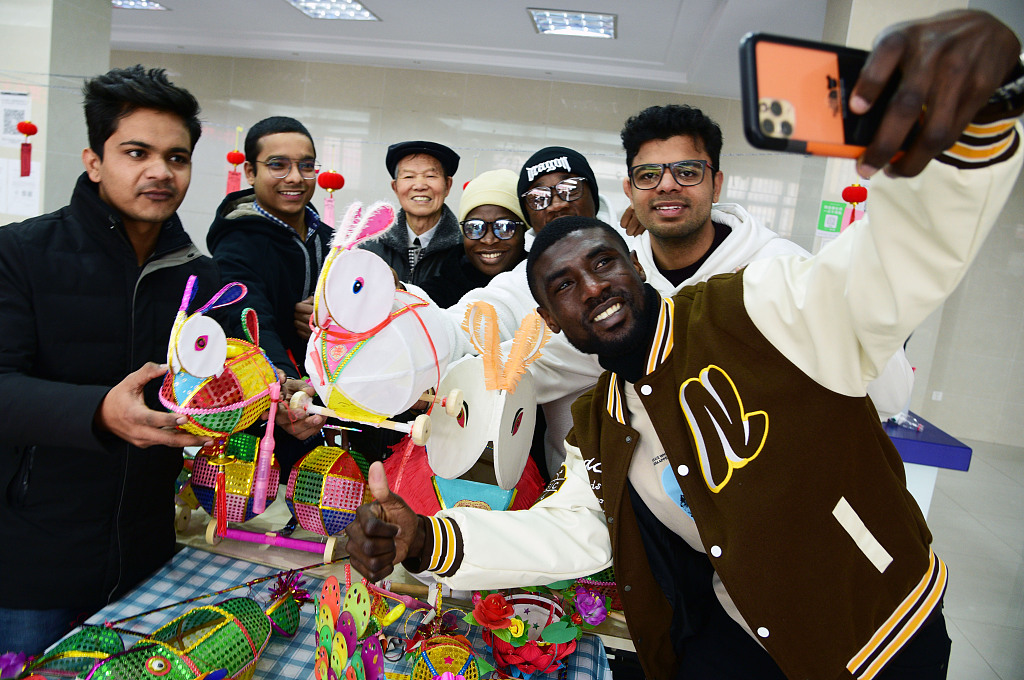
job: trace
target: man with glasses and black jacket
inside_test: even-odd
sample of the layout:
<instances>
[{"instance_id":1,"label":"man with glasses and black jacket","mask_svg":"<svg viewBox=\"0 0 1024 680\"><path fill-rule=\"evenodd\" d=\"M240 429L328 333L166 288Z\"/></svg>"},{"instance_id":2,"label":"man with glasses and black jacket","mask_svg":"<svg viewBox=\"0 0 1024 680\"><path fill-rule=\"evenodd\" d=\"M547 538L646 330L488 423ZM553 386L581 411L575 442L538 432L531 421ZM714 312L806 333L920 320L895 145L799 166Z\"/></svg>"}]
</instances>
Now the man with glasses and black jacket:
<instances>
[{"instance_id":1,"label":"man with glasses and black jacket","mask_svg":"<svg viewBox=\"0 0 1024 680\"><path fill-rule=\"evenodd\" d=\"M314 193L319 165L312 136L302 123L290 117L275 116L259 121L246 133L244 174L252 188L228 194L218 208L206 241L225 283L235 281L245 284L249 292L241 302L228 308L230 336L244 338L241 310L249 306L257 312L260 330L260 345L276 368L291 379L304 375L301 367L310 331L308 323L313 295L334 231L322 222L310 203ZM278 434L276 452L284 480L294 461L323 441L300 441L317 434L324 417L289 418L286 409L279 409L279 422L289 434Z\"/></svg>"}]
</instances>

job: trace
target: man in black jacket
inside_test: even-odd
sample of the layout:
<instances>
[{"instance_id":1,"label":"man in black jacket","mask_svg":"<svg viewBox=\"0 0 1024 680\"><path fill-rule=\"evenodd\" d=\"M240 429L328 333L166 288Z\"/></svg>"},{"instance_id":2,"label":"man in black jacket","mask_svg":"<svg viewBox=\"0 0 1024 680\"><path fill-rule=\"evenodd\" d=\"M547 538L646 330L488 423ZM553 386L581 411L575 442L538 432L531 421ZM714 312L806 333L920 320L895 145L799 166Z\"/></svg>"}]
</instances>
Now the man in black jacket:
<instances>
[{"instance_id":1,"label":"man in black jacket","mask_svg":"<svg viewBox=\"0 0 1024 680\"><path fill-rule=\"evenodd\" d=\"M0 402L0 626L0 649L36 654L69 630L76 619L119 597L167 560L174 552L173 483L182 466L182 446L203 444L203 439L173 429L185 419L160 409L156 393L166 368L168 337L189 275L200 277L196 299L207 300L220 285L216 265L197 250L175 214L190 183L192 151L201 131L196 98L168 81L162 69L113 69L85 83L84 92L89 145L83 152L84 174L79 178L68 207L0 229Z\"/></svg>"},{"instance_id":2,"label":"man in black jacket","mask_svg":"<svg viewBox=\"0 0 1024 680\"><path fill-rule=\"evenodd\" d=\"M294 118L275 116L259 121L247 133L245 143L245 174L252 188L229 194L220 205L207 237L208 246L225 282L237 281L247 285L248 294L239 304L229 307L229 335L244 338L241 316L242 309L249 306L257 312L260 332L259 344L276 368L291 378L300 378L310 330L308 324L312 298L323 263L330 249L331 227L323 224L310 204L315 188L318 165L313 140L305 126ZM288 434L278 433L276 452L285 479L295 461L323 440L303 442ZM320 415L303 420L304 434L314 435L324 420Z\"/></svg>"}]
</instances>

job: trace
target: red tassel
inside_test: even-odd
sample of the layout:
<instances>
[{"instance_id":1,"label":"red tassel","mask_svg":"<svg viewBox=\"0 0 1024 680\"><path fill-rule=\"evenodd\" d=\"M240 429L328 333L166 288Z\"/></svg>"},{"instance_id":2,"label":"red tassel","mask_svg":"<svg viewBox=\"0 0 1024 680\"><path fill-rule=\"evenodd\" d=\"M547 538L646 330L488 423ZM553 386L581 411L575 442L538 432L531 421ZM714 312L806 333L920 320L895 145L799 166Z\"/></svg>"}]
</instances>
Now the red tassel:
<instances>
[{"instance_id":1,"label":"red tassel","mask_svg":"<svg viewBox=\"0 0 1024 680\"><path fill-rule=\"evenodd\" d=\"M26 177L30 175L31 165L31 152L32 148L31 143L27 142L21 143L21 164L20 177Z\"/></svg>"},{"instance_id":2,"label":"red tassel","mask_svg":"<svg viewBox=\"0 0 1024 680\"><path fill-rule=\"evenodd\" d=\"M227 178L226 193L229 194L241 190L241 172L236 170L229 170L227 174Z\"/></svg>"},{"instance_id":3,"label":"red tassel","mask_svg":"<svg viewBox=\"0 0 1024 680\"><path fill-rule=\"evenodd\" d=\"M226 533L226 480L225 465L218 465L215 482L216 490L215 512L217 525L217 536L224 536Z\"/></svg>"}]
</instances>

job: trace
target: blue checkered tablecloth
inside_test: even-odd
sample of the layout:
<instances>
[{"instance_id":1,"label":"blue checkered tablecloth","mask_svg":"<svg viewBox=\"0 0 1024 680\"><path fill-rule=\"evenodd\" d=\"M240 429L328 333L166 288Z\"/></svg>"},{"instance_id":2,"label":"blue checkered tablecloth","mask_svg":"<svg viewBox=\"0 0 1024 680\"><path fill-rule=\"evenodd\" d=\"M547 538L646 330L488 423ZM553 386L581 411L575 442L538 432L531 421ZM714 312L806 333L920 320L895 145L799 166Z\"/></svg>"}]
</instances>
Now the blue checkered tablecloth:
<instances>
[{"instance_id":1,"label":"blue checkered tablecloth","mask_svg":"<svg viewBox=\"0 0 1024 680\"><path fill-rule=\"evenodd\" d=\"M277 569L186 547L151 577L120 600L102 609L86 622L95 625L120 621L137 614L204 594L214 592L276 573ZM300 629L294 638L272 637L256 667L254 678L308 679L312 677L316 645L315 606L309 603L302 607ZM567 660L564 674L534 675L535 680L552 680L559 677L582 680L610 680L611 676L603 644L599 638L586 634L578 643L576 652ZM273 580L164 610L137 619L116 623L116 628L144 635L150 633L192 607L213 604L232 597L247 596L265 604ZM404 659L397 662L388 662L386 668L388 675L393 678L411 673L411 666ZM478 629L473 627L467 635L477 652L487 654ZM323 581L308 577L307 588L312 595L318 595ZM124 632L122 636L127 648L137 640ZM404 618L391 627L387 631L403 631Z\"/></svg>"}]
</instances>

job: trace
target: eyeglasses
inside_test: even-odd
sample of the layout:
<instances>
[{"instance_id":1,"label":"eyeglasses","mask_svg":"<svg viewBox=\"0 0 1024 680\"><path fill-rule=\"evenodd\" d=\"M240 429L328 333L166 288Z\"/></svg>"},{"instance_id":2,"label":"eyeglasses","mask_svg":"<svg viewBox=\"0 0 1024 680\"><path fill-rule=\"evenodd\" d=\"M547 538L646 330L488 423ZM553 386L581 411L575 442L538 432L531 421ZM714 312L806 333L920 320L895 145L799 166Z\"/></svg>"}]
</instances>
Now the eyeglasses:
<instances>
[{"instance_id":1,"label":"eyeglasses","mask_svg":"<svg viewBox=\"0 0 1024 680\"><path fill-rule=\"evenodd\" d=\"M503 218L489 222L481 219L468 219L460 223L464 234L469 240L477 240L482 238L486 232L486 230L489 226L496 238L503 240L507 240L514 237L518 228L525 227L525 223L521 221L511 219Z\"/></svg>"},{"instance_id":2,"label":"eyeglasses","mask_svg":"<svg viewBox=\"0 0 1024 680\"><path fill-rule=\"evenodd\" d=\"M706 168L715 173L715 167L705 160L684 160L671 163L653 163L637 165L629 168L629 175L632 185L639 190L648 190L656 188L661 182L665 169L670 169L672 176L679 186L691 186L700 184L703 180Z\"/></svg>"},{"instance_id":3,"label":"eyeglasses","mask_svg":"<svg viewBox=\"0 0 1024 680\"><path fill-rule=\"evenodd\" d=\"M293 160L285 158L272 158L267 161L255 161L265 165L272 178L283 179L289 175L293 164L297 166L301 177L308 180L315 179L320 168L320 163L314 160L305 159L301 160Z\"/></svg>"},{"instance_id":4,"label":"eyeglasses","mask_svg":"<svg viewBox=\"0 0 1024 680\"><path fill-rule=\"evenodd\" d=\"M575 201L583 196L586 178L580 177L572 177L558 182L555 186L536 187L525 192L521 196L530 209L538 211L546 209L552 203L553 193L557 193L562 200L568 202Z\"/></svg>"}]
</instances>

